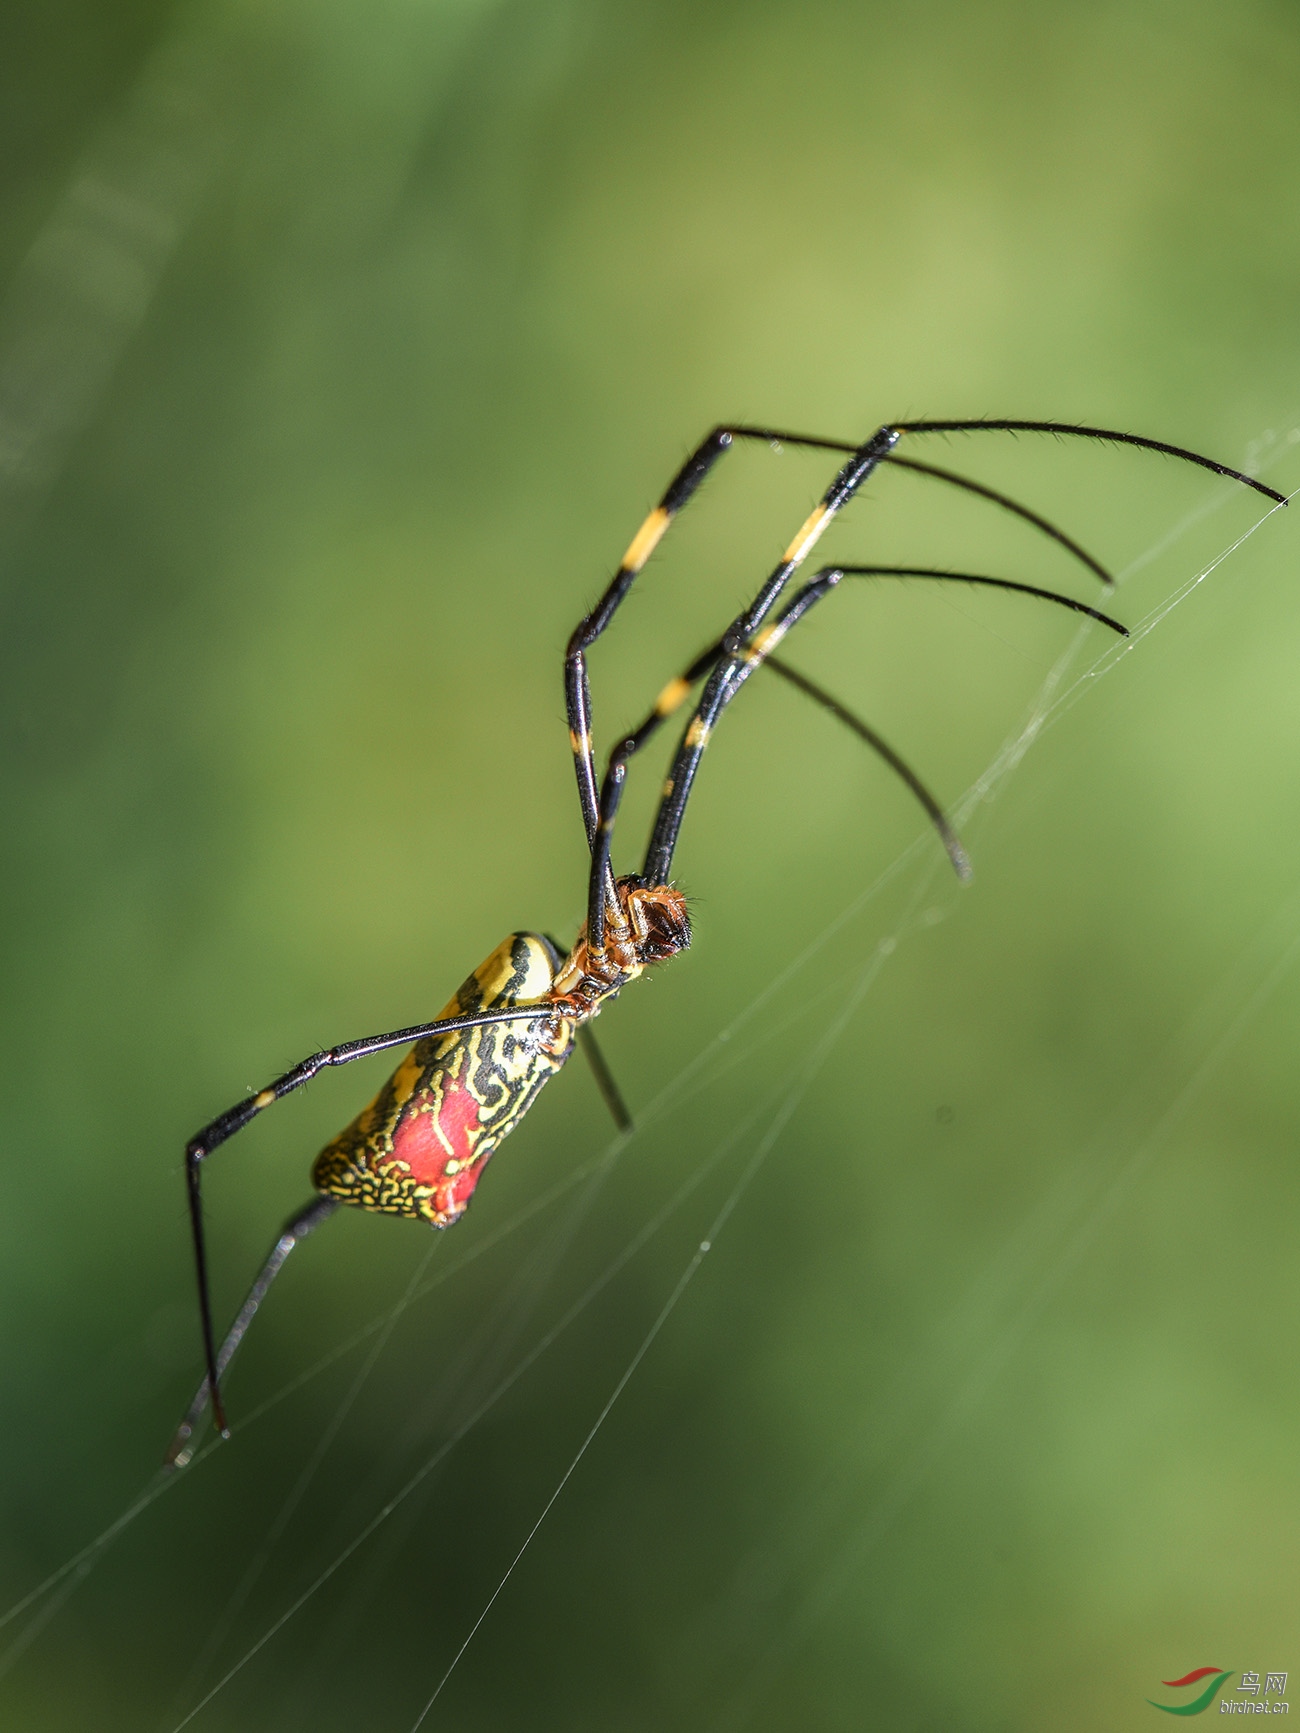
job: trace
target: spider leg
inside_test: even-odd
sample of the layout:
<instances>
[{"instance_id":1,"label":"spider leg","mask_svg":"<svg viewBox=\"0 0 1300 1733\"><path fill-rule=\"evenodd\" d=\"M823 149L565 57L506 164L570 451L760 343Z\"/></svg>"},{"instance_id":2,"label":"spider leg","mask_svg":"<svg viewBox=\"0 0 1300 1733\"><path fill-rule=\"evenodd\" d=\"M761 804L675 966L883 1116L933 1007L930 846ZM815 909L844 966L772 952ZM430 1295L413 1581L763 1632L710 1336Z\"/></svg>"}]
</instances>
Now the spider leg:
<instances>
[{"instance_id":1,"label":"spider leg","mask_svg":"<svg viewBox=\"0 0 1300 1733\"><path fill-rule=\"evenodd\" d=\"M899 776L916 797L931 820L959 877L965 880L971 878L971 866L965 850L939 804L919 777L876 731L827 691L775 656L768 656L762 664L826 710L872 748ZM718 640L695 659L668 691L680 688L684 698L699 679L713 667L723 653L723 641ZM632 738L643 744L663 718L657 708Z\"/></svg>"},{"instance_id":2,"label":"spider leg","mask_svg":"<svg viewBox=\"0 0 1300 1733\"><path fill-rule=\"evenodd\" d=\"M633 1119L589 1024L583 1023L578 1027L577 1042L591 1070L599 1092L620 1133L630 1133L634 1128ZM557 970L565 954L563 949L552 935L543 935L553 954L552 961Z\"/></svg>"},{"instance_id":3,"label":"spider leg","mask_svg":"<svg viewBox=\"0 0 1300 1733\"><path fill-rule=\"evenodd\" d=\"M772 445L788 445L850 453L858 449L854 444L738 424L716 426L685 461L635 535L603 596L573 631L566 650L564 674L567 718L582 812L590 846L594 849L599 805L591 729L591 705L585 653L607 627L674 518L684 508L720 457L739 439Z\"/></svg>"},{"instance_id":4,"label":"spider leg","mask_svg":"<svg viewBox=\"0 0 1300 1733\"><path fill-rule=\"evenodd\" d=\"M1097 610L1058 593L1010 580L922 568L870 566L832 566L821 568L785 606L775 621L757 631L739 657L729 656L726 639L721 646L717 664L683 736L659 807L644 870L645 877L655 883L667 882L687 800L703 752L720 715L755 669L766 663L790 629L846 576L918 577L983 585L1029 595L1086 615L1127 636L1125 627ZM949 832L939 808L917 778L880 737L812 683L780 663L777 670L851 726L897 770L932 816L960 876L968 876L964 853ZM722 669L730 671L724 683L717 678Z\"/></svg>"},{"instance_id":5,"label":"spider leg","mask_svg":"<svg viewBox=\"0 0 1300 1733\"><path fill-rule=\"evenodd\" d=\"M1023 420L982 419L978 420L926 421L892 424L897 435L911 434L990 431L1017 432L1044 432L1060 436L1081 437L1154 451L1197 465L1223 477L1242 483L1281 505L1288 504L1287 497L1257 480L1213 459L1178 446L1121 431L1103 429L1088 425Z\"/></svg>"},{"instance_id":6,"label":"spider leg","mask_svg":"<svg viewBox=\"0 0 1300 1733\"><path fill-rule=\"evenodd\" d=\"M590 723L590 695L584 653L607 626L676 514L688 501L719 457L737 438L852 453L866 450L841 441L737 425L716 427L681 468L658 505L642 524L609 586L595 608L580 623L570 639L565 658L566 709L584 822L593 854L599 851L600 800L598 796ZM1237 470L1188 449L1142 436L1080 424L1003 419L901 423L880 430L870 443L876 445L875 462L889 461L985 497L1037 527L1089 566L1108 585L1114 581L1104 567L1056 526L1002 493L942 468L892 454L892 447L903 434L991 431L1040 432L1112 442L1173 456L1250 487L1283 506L1286 496ZM757 616L748 616L750 635L775 596L764 591L766 602ZM603 913L588 927L598 934L602 929ZM608 895L610 874L603 874Z\"/></svg>"},{"instance_id":7,"label":"spider leg","mask_svg":"<svg viewBox=\"0 0 1300 1733\"><path fill-rule=\"evenodd\" d=\"M901 456L894 452L883 459L887 464L944 482L987 500L1017 516L1062 546L1096 575L1108 587L1113 588L1115 581L1111 573L1083 548L1056 525L1009 496L970 478L937 466Z\"/></svg>"},{"instance_id":8,"label":"spider leg","mask_svg":"<svg viewBox=\"0 0 1300 1733\"><path fill-rule=\"evenodd\" d=\"M882 427L860 446L855 447L818 504L804 522L746 611L734 621L722 641L722 652L710 674L696 713L696 721L709 710L721 709L733 673L747 654L746 647L794 574L835 517L896 443L898 435L892 428ZM662 692L647 723L613 747L601 787L591 865L587 927L589 945L598 953L604 943L606 915L614 906L604 890L610 876L611 839L626 775L626 764L689 693L689 682L672 681ZM666 874L656 876L660 850L653 840L645 874L652 883L666 883ZM661 804L659 824L667 825L666 810L684 802L689 780L681 790L682 801L671 789Z\"/></svg>"},{"instance_id":9,"label":"spider leg","mask_svg":"<svg viewBox=\"0 0 1300 1733\"><path fill-rule=\"evenodd\" d=\"M613 1118L619 1132L626 1134L634 1130L634 1122L615 1080L606 1062L589 1024L579 1024L577 1040L591 1069L599 1091Z\"/></svg>"},{"instance_id":10,"label":"spider leg","mask_svg":"<svg viewBox=\"0 0 1300 1733\"><path fill-rule=\"evenodd\" d=\"M356 1040L311 1055L260 1091L234 1105L195 1135L186 1146L185 1167L208 1380L216 1426L223 1437L229 1435L219 1389L219 1373L214 1337L201 1198L200 1171L202 1162L268 1106L307 1083L323 1069L339 1066L395 1046L406 1045L430 1035L449 1034L472 1027L537 1018L537 1007L533 1006L472 1013Z\"/></svg>"},{"instance_id":11,"label":"spider leg","mask_svg":"<svg viewBox=\"0 0 1300 1733\"><path fill-rule=\"evenodd\" d=\"M336 1212L340 1205L339 1200L317 1194L285 1223L226 1335L216 1356L217 1377L223 1377L250 1324L270 1286L296 1245ZM164 1468L180 1468L187 1464L192 1454L191 1438L209 1403L211 1384L206 1374L173 1437L164 1458Z\"/></svg>"},{"instance_id":12,"label":"spider leg","mask_svg":"<svg viewBox=\"0 0 1300 1733\"><path fill-rule=\"evenodd\" d=\"M1084 425L1016 420L898 422L882 427L844 468L833 487L792 545L791 553L801 549L793 563L776 570L747 613L734 621L724 640L725 651L710 676L679 750L661 803L644 871L651 882L662 883L667 879L687 799L701 753L718 715L747 675L742 665L764 641L759 628L788 578L831 516L873 469L890 456L899 439L908 434L981 431L1042 432L1114 442L1169 455L1237 481L1284 505L1286 497L1252 478L1198 453L1146 437ZM805 610L825 592L819 592L804 603Z\"/></svg>"},{"instance_id":13,"label":"spider leg","mask_svg":"<svg viewBox=\"0 0 1300 1733\"><path fill-rule=\"evenodd\" d=\"M834 568L844 576L882 576L964 582L972 585L992 587L1023 594L1055 603L1067 609L1084 615L1107 626L1121 636L1129 636L1127 628L1105 613L1060 593L1012 580L940 569L866 565L844 565Z\"/></svg>"},{"instance_id":14,"label":"spider leg","mask_svg":"<svg viewBox=\"0 0 1300 1733\"><path fill-rule=\"evenodd\" d=\"M769 654L764 665L823 708L857 735L897 774L917 799L929 817L959 878L967 882L973 876L970 860L960 839L940 805L919 777L876 731L827 691L779 658Z\"/></svg>"}]
</instances>

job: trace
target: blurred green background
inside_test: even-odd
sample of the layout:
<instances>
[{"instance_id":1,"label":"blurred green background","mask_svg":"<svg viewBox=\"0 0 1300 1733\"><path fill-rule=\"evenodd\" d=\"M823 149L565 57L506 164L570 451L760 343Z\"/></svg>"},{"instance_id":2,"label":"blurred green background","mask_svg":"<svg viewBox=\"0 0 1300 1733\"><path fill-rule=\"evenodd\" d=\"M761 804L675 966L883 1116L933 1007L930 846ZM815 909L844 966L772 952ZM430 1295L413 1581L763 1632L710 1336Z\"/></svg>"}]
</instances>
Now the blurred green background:
<instances>
[{"instance_id":1,"label":"blurred green background","mask_svg":"<svg viewBox=\"0 0 1300 1733\"><path fill-rule=\"evenodd\" d=\"M179 1154L194 1127L316 1046L426 1018L511 927L572 932L581 916L584 850L562 718L561 648L684 452L721 417L857 438L888 417L1020 415L1133 427L1300 485L1300 16L1291 4L601 3L597 0L196 0L190 5L53 1L4 11L0 397L4 811L3 1605L8 1608L132 1507L198 1377L198 1343ZM678 858L697 945L602 1019L606 1052L643 1124L620 1150L578 1061L542 1098L451 1235L346 1212L292 1259L227 1387L237 1433L7 1624L0 1725L26 1730L175 1728L414 1476L421 1482L194 1718L199 1729L410 1729L708 1234L715 1240L423 1723L465 1729L1144 1728L1161 1681L1203 1665L1297 1671L1297 1081L1299 618L1294 526L1279 512L1070 706L966 824L977 880L956 888L906 791L822 714L758 679L731 710L702 773ZM790 657L862 710L952 804L982 774L1065 655L1064 690L1109 648L1058 611L965 590L858 586L809 619ZM1259 497L1145 453L990 436L915 447L1053 513L1127 578L1113 606L1133 626L1157 613L1264 514ZM828 479L827 463L753 450L729 457L592 660L605 741L739 608ZM207 1180L218 1310L228 1316L327 1138L383 1079L383 1060L321 1080L221 1153ZM877 479L826 544L835 555L963 565L1095 595L1064 555L989 508L898 472ZM660 761L629 795L621 860L635 862ZM422 1283L384 1342L371 1330Z\"/></svg>"}]
</instances>

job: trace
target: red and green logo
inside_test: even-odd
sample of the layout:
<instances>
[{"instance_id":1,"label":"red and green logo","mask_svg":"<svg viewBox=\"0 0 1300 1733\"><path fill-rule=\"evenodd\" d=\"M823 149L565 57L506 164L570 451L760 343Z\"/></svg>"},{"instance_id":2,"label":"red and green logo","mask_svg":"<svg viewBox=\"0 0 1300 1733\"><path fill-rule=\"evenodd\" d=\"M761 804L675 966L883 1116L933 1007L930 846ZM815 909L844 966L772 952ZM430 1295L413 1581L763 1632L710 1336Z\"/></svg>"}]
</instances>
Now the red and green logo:
<instances>
[{"instance_id":1,"label":"red and green logo","mask_svg":"<svg viewBox=\"0 0 1300 1733\"><path fill-rule=\"evenodd\" d=\"M1225 1683L1232 1675L1231 1671L1209 1666L1193 1670L1179 1679L1161 1682L1169 1689L1184 1689L1208 1679L1209 1683L1194 1699L1174 1704L1158 1703L1151 1699L1146 1699L1153 1706L1172 1715L1187 1716L1199 1714L1208 1709Z\"/></svg>"}]
</instances>

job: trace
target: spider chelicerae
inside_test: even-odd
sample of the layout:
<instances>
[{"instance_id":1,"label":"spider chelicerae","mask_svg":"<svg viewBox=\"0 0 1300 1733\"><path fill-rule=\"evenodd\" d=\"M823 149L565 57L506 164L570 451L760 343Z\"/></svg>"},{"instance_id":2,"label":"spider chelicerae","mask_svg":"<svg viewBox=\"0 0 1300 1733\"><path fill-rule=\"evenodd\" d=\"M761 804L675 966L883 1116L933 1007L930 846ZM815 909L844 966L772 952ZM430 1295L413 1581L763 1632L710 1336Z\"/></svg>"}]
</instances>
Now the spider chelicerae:
<instances>
[{"instance_id":1,"label":"spider chelicerae","mask_svg":"<svg viewBox=\"0 0 1300 1733\"><path fill-rule=\"evenodd\" d=\"M832 520L879 467L896 465L982 497L1053 539L1107 585L1114 582L1104 567L1057 526L1008 496L960 474L899 454L902 439L936 433L1035 432L1113 442L1163 453L1249 486L1279 504L1286 498L1256 480L1192 451L1144 437L1092 427L1029 420L889 423L860 445L744 425L717 426L692 453L635 535L604 595L573 631L564 658L566 711L583 821L590 850L586 923L569 951L544 934L513 932L476 969L432 1022L351 1041L313 1054L206 1125L186 1146L185 1162L206 1366L204 1378L169 1447L165 1464L177 1468L190 1460L194 1431L210 1402L219 1432L229 1436L219 1382L276 1275L295 1246L344 1204L448 1227L463 1215L490 1156L574 1049L582 1045L618 1126L629 1130L631 1120L594 1041L590 1024L607 1002L652 964L667 960L691 943L686 899L669 882L680 830L700 761L722 713L755 671L766 667L832 714L883 758L924 806L959 876L969 877L968 859L941 808L918 777L871 727L775 653L793 627L847 578L907 578L987 586L1051 602L1125 634L1125 627L1100 611L1060 593L1004 578L932 568L852 564L823 565L791 592L792 582ZM593 745L586 654L610 624L662 537L725 452L738 442L810 448L842 455L835 477L747 608L662 691L645 719L615 744L598 781ZM285 1224L219 1348L213 1330L200 1186L202 1162L263 1110L328 1068L409 1043L410 1051L373 1101L318 1155L311 1174L316 1195ZM641 872L616 877L610 852L629 762L698 690L662 791Z\"/></svg>"}]
</instances>

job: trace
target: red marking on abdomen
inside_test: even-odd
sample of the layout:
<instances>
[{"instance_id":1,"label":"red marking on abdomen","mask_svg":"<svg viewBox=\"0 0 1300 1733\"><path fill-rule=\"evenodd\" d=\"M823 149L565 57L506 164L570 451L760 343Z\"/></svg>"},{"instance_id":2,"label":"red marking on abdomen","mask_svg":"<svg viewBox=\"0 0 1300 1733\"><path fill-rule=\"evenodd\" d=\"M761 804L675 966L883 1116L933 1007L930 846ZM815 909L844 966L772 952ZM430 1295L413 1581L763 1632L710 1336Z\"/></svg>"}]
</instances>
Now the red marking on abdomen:
<instances>
[{"instance_id":1,"label":"red marking on abdomen","mask_svg":"<svg viewBox=\"0 0 1300 1733\"><path fill-rule=\"evenodd\" d=\"M472 1133L478 1128L478 1102L467 1089L447 1079L438 1113L418 1110L429 1097L421 1091L394 1133L393 1155L410 1169L412 1180L418 1184L439 1187L450 1184L454 1189L462 1174L448 1176L445 1171L448 1161L455 1161L463 1167L473 1161Z\"/></svg>"}]
</instances>

